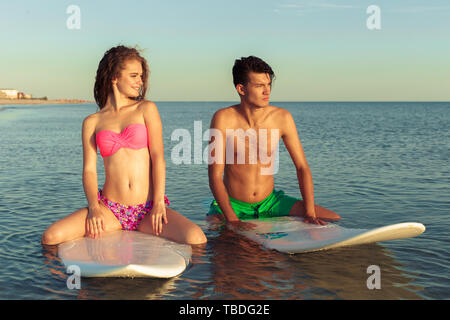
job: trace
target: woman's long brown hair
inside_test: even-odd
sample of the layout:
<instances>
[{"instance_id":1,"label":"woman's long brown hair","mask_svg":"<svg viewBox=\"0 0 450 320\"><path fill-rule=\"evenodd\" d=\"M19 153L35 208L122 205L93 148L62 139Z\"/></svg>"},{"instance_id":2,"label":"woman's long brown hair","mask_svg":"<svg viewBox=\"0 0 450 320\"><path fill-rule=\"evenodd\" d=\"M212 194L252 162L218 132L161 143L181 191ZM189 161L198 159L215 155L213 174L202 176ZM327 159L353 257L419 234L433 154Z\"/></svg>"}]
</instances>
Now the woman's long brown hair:
<instances>
[{"instance_id":1,"label":"woman's long brown hair","mask_svg":"<svg viewBox=\"0 0 450 320\"><path fill-rule=\"evenodd\" d=\"M146 59L142 57L137 49L120 45L110 49L105 53L98 66L94 88L94 95L96 102L100 109L104 107L107 101L108 96L112 91L112 80L116 78L120 77L121 72L125 67L125 62L131 60L137 60L141 62L143 74L142 75L142 80L143 84L141 88L140 95L137 99L140 100L144 99L146 94L148 84L149 68Z\"/></svg>"}]
</instances>

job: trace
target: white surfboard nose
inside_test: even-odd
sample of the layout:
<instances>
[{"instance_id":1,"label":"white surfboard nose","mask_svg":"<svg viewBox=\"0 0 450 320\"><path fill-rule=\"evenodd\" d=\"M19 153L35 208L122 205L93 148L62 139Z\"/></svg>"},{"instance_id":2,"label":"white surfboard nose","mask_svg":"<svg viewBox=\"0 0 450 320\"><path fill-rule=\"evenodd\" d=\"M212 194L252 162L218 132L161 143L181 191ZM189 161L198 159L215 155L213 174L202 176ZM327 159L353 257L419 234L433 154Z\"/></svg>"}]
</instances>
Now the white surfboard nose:
<instances>
[{"instance_id":1,"label":"white surfboard nose","mask_svg":"<svg viewBox=\"0 0 450 320\"><path fill-rule=\"evenodd\" d=\"M421 233L425 232L426 228L423 224L419 223L414 223L414 224L421 232Z\"/></svg>"},{"instance_id":2,"label":"white surfboard nose","mask_svg":"<svg viewBox=\"0 0 450 320\"><path fill-rule=\"evenodd\" d=\"M256 225L255 229L249 231L235 230L237 232L249 238L267 248L289 253L299 253L330 249L339 247L356 245L400 239L412 238L422 234L426 229L422 223L412 222L407 222L389 225L372 229L358 229L346 228L338 225L332 224L325 226L320 226L303 223L303 219L296 217L281 217L263 221L257 220L247 220Z\"/></svg>"},{"instance_id":3,"label":"white surfboard nose","mask_svg":"<svg viewBox=\"0 0 450 320\"><path fill-rule=\"evenodd\" d=\"M422 223L412 222L404 222L406 223L401 223L388 226L389 228L394 230L396 229L407 230L408 236L409 237L414 237L419 235L425 232L426 228Z\"/></svg>"}]
</instances>

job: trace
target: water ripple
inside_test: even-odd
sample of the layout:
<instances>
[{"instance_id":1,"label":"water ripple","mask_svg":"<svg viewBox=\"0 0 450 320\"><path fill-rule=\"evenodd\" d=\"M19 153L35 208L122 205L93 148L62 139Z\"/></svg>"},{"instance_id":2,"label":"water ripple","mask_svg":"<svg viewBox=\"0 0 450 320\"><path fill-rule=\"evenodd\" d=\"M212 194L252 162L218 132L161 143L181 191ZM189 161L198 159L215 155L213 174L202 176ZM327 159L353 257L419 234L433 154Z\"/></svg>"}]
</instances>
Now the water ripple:
<instances>
[{"instance_id":1,"label":"water ripple","mask_svg":"<svg viewBox=\"0 0 450 320\"><path fill-rule=\"evenodd\" d=\"M206 247L194 250L191 266L180 277L166 281L151 279L82 279L82 291L67 290L66 281L68 276L54 248L43 248L40 243L41 234L53 222L86 205L81 179L82 157L80 126L85 117L96 110L95 105L73 106L43 106L8 108L0 113L0 167L7 170L0 170L0 283L2 290L0 298L15 299L413 299L449 299L450 261L450 241L448 237L450 211L450 172L448 164L450 144L448 129L450 108L448 103L278 103L291 112L299 129L299 133L313 176L316 202L337 211L343 218L339 225L355 228L373 228L392 223L415 221L425 224L427 231L417 238L332 250L325 252L292 256L265 249L254 243L223 228L210 226L204 219L212 198L208 185L207 165L173 165L170 152L174 145L169 134L178 127L193 130L193 121L202 121L205 131L215 110L224 107L224 103L167 103L158 103L163 122L167 173L166 190L174 208L201 226L209 240ZM280 171L275 177L276 187L298 198L300 194L293 165L285 146L280 147ZM367 267L373 264L379 265L382 271L383 291L371 291L366 288ZM98 161L100 186L104 179L101 157Z\"/></svg>"}]
</instances>

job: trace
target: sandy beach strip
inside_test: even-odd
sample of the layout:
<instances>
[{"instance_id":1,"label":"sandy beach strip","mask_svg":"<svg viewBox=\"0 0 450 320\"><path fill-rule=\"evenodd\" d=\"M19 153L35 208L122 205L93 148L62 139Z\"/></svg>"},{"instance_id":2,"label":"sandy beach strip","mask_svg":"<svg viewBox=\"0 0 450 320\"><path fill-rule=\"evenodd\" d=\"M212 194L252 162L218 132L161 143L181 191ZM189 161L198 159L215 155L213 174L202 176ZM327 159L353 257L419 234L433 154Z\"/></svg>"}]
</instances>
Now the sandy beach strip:
<instances>
[{"instance_id":1,"label":"sandy beach strip","mask_svg":"<svg viewBox=\"0 0 450 320\"><path fill-rule=\"evenodd\" d=\"M95 103L95 101L84 100L74 99L51 99L47 100L41 99L0 99L0 105L32 105L37 104L35 105L42 104L78 104L91 103Z\"/></svg>"}]
</instances>

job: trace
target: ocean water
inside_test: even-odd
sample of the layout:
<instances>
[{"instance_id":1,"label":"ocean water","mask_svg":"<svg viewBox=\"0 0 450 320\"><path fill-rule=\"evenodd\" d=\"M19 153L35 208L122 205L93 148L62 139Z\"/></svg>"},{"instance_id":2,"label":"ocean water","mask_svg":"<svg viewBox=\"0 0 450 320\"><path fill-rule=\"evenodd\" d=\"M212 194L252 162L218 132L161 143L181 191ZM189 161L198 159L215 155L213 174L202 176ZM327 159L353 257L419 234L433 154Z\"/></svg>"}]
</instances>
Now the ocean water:
<instances>
[{"instance_id":1,"label":"ocean water","mask_svg":"<svg viewBox=\"0 0 450 320\"><path fill-rule=\"evenodd\" d=\"M295 299L450 299L450 241L450 103L356 103L273 102L292 112L313 175L316 203L333 210L341 215L340 225L351 228L373 228L389 224L411 221L423 223L428 230L419 237L306 254L288 255L268 250L224 228L209 225L204 219L212 196L208 186L207 165L194 157L194 129L205 131L215 110L232 104L225 102L159 102L158 106L163 121L167 172L166 191L172 207L200 225L208 238L207 246L193 248L192 264L181 276L170 280L104 278L82 279L80 290L67 288L66 281L69 276L54 250L41 247L40 240L43 231L53 222L86 205L82 184L82 157L81 128L82 120L97 109L93 104L73 105L0 106L0 299ZM281 143L279 170L275 177L276 188L300 198L294 167L286 150ZM176 129L187 129L192 139L192 164L175 165L170 154L179 141L170 139ZM366 269L371 265L379 265L381 273L381 289L369 290L366 283L369 276ZM103 166L100 155L98 159L99 187L104 183Z\"/></svg>"}]
</instances>

